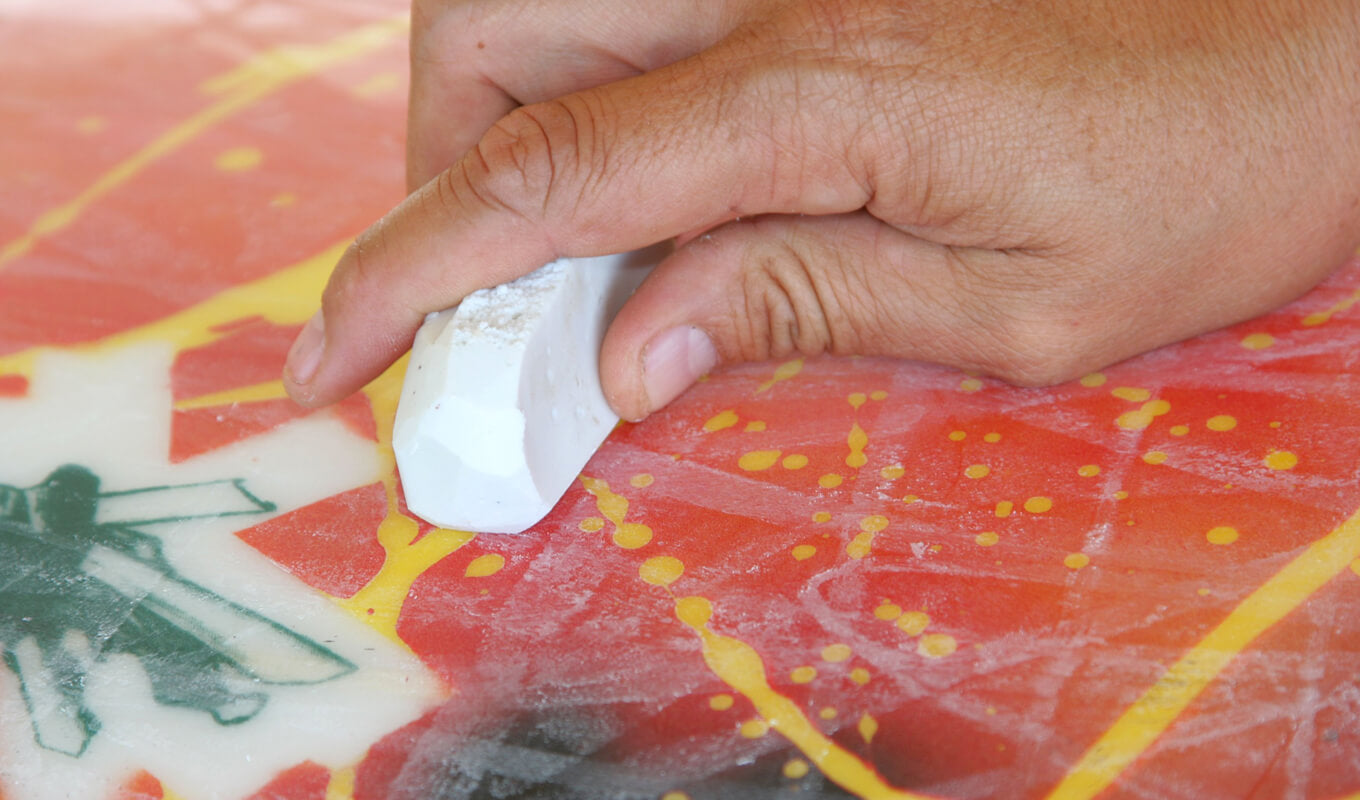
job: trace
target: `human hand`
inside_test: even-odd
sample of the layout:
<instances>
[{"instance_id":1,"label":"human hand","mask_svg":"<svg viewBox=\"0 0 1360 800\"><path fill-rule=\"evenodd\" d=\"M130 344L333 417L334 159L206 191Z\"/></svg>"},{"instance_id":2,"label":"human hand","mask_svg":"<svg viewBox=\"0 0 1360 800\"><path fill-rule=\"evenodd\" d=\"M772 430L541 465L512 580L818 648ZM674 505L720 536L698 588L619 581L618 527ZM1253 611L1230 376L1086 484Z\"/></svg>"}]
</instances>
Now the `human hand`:
<instances>
[{"instance_id":1,"label":"human hand","mask_svg":"<svg viewBox=\"0 0 1360 800\"><path fill-rule=\"evenodd\" d=\"M407 200L358 239L337 267L323 298L324 313L298 338L284 376L291 395L306 405L325 405L359 388L404 352L426 312L454 305L470 291L511 280L557 257L618 253L677 236L677 245L619 313L603 344L600 379L616 412L635 420L665 405L715 364L826 352L897 356L948 364L1028 385L1057 382L1169 342L1260 314L1304 292L1356 250L1360 232L1360 5L1302 0L1014 4L925 0L726 0L639 5L625 0L587 2L415 0Z\"/></svg>"}]
</instances>

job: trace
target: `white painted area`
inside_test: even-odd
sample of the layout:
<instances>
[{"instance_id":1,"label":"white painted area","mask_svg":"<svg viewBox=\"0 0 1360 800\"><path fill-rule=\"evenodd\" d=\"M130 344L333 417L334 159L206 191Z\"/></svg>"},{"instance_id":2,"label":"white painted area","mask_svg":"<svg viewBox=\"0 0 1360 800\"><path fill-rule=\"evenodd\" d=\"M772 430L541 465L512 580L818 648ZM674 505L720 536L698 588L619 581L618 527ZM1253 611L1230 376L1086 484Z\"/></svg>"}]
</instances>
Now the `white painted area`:
<instances>
[{"instance_id":1,"label":"white painted area","mask_svg":"<svg viewBox=\"0 0 1360 800\"><path fill-rule=\"evenodd\" d=\"M429 315L415 340L394 429L394 444L407 504L416 514L442 527L483 532L520 532L541 520L553 507L618 421L600 387L598 357L603 334L619 307L648 271L643 254L627 254L597 258L558 260L515 282L469 295L457 308Z\"/></svg>"},{"instance_id":2,"label":"white painted area","mask_svg":"<svg viewBox=\"0 0 1360 800\"><path fill-rule=\"evenodd\" d=\"M0 483L23 487L35 485L59 465L84 464L102 479L101 492L239 478L253 494L278 506L271 514L191 520L138 528L162 539L164 554L179 576L327 647L358 668L328 682L300 685L246 684L242 690L267 692L269 699L258 715L239 725L222 726L204 711L158 705L138 659L121 654L90 665L85 701L103 725L79 759L37 745L17 680L0 664L0 792L9 800L101 799L139 770L147 770L185 800L231 800L248 796L282 770L308 759L336 769L354 764L383 735L415 719L442 699L445 690L416 657L348 614L237 538L236 531L377 479L382 465L375 446L324 412L176 465L168 462L171 401L169 387L170 348L152 344L96 356L54 352L41 356L27 397L0 401ZM103 564L127 591L147 591L156 579L125 563L105 558Z\"/></svg>"}]
</instances>

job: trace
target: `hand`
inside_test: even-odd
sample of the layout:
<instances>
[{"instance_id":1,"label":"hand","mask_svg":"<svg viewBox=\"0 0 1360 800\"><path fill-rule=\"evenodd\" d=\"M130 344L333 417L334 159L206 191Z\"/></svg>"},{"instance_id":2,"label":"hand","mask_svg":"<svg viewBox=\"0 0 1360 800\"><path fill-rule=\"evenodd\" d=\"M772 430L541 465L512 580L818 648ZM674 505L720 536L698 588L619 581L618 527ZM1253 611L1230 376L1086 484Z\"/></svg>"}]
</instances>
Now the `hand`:
<instances>
[{"instance_id":1,"label":"hand","mask_svg":"<svg viewBox=\"0 0 1360 800\"><path fill-rule=\"evenodd\" d=\"M556 257L622 252L676 236L677 247L627 303L603 342L601 369L605 393L620 416L636 420L661 407L716 364L823 352L897 356L943 363L1032 386L1065 380L1151 348L1265 312L1307 290L1355 251L1360 235L1360 5L1342 0L1143 0L1110 4L1085 0L1006 4L944 0L721 0L655 3L543 0L417 1L414 7L408 175L414 194L357 240L338 266L323 297L323 314L298 339L285 374L290 393L308 406L329 403L359 388L406 350L425 312L454 305L469 292L517 277Z\"/></svg>"}]
</instances>

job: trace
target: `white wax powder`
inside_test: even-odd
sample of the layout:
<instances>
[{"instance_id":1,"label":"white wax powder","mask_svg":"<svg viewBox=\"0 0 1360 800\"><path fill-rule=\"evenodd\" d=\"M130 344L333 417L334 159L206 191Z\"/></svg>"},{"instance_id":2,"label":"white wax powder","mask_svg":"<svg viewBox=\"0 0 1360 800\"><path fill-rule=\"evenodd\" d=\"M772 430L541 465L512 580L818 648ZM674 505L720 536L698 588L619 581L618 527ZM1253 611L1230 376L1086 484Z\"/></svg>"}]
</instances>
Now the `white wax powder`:
<instances>
[{"instance_id":1,"label":"white wax powder","mask_svg":"<svg viewBox=\"0 0 1360 800\"><path fill-rule=\"evenodd\" d=\"M568 276L565 259L550 263L529 274L508 283L471 293L462 300L450 324L449 334L453 343L462 344L477 341L499 346L512 346L522 343L532 332L529 323L537 318L550 301L552 294Z\"/></svg>"}]
</instances>

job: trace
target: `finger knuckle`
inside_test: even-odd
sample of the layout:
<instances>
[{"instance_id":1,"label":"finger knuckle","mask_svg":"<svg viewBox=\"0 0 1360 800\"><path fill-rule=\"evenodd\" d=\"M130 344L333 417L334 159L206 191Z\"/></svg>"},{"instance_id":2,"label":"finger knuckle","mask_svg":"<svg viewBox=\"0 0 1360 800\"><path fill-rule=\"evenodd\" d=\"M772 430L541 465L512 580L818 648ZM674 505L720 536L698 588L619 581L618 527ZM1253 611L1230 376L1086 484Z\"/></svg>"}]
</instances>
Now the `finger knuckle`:
<instances>
[{"instance_id":1,"label":"finger knuckle","mask_svg":"<svg viewBox=\"0 0 1360 800\"><path fill-rule=\"evenodd\" d=\"M585 104L562 98L519 108L504 117L485 134L464 163L465 183L479 202L498 210L509 211L528 218L545 219L555 210L574 205L579 199L581 165L589 155L584 144L591 141L595 118ZM576 188L575 197L568 187Z\"/></svg>"},{"instance_id":2,"label":"finger knuckle","mask_svg":"<svg viewBox=\"0 0 1360 800\"><path fill-rule=\"evenodd\" d=\"M736 309L737 333L742 356L749 360L782 358L795 354L810 356L826 352L847 353L856 351L852 328L848 325L827 279L827 265L814 255L778 237L769 237L746 254L738 297L742 298L742 307Z\"/></svg>"}]
</instances>

